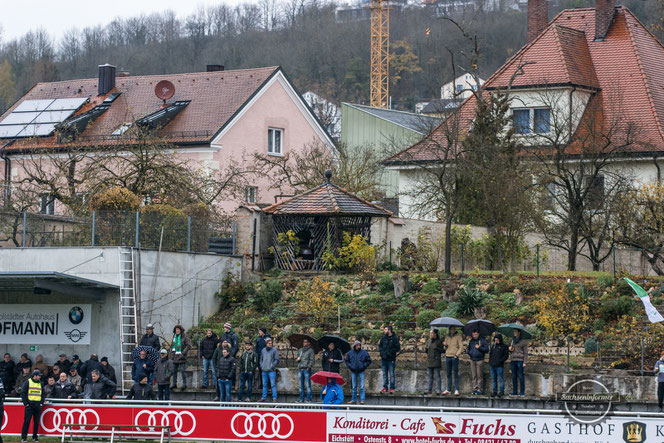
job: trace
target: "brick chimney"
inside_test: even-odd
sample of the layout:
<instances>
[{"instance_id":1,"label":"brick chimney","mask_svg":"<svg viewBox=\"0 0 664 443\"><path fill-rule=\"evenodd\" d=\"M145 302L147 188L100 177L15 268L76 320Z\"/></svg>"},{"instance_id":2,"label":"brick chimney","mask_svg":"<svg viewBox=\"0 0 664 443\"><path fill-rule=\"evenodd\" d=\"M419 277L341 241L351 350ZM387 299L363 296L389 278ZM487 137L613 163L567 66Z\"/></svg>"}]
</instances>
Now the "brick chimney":
<instances>
[{"instance_id":1,"label":"brick chimney","mask_svg":"<svg viewBox=\"0 0 664 443\"><path fill-rule=\"evenodd\" d=\"M607 34L615 14L615 0L595 0L595 41L603 41Z\"/></svg>"},{"instance_id":2,"label":"brick chimney","mask_svg":"<svg viewBox=\"0 0 664 443\"><path fill-rule=\"evenodd\" d=\"M111 91L111 90L115 88L116 68L115 66L108 64L99 65L98 90L98 95L104 95Z\"/></svg>"},{"instance_id":3,"label":"brick chimney","mask_svg":"<svg viewBox=\"0 0 664 443\"><path fill-rule=\"evenodd\" d=\"M546 27L548 24L548 0L528 0L527 9L527 42L529 43L535 39Z\"/></svg>"}]
</instances>

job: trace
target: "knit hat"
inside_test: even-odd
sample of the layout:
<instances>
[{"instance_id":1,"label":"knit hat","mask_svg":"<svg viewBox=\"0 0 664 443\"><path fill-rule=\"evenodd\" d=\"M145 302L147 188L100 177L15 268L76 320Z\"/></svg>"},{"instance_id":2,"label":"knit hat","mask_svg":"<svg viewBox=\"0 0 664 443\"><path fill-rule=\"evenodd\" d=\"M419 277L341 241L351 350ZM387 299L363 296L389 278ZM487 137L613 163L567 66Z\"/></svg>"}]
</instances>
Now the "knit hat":
<instances>
[{"instance_id":1,"label":"knit hat","mask_svg":"<svg viewBox=\"0 0 664 443\"><path fill-rule=\"evenodd\" d=\"M42 375L40 371L38 370L34 370L32 374L33 378L35 376L40 376Z\"/></svg>"},{"instance_id":2,"label":"knit hat","mask_svg":"<svg viewBox=\"0 0 664 443\"><path fill-rule=\"evenodd\" d=\"M105 356L101 358L101 362L108 362L108 357Z\"/></svg>"},{"instance_id":3,"label":"knit hat","mask_svg":"<svg viewBox=\"0 0 664 443\"><path fill-rule=\"evenodd\" d=\"M226 328L231 329L232 327L230 322L226 322L223 327Z\"/></svg>"},{"instance_id":4,"label":"knit hat","mask_svg":"<svg viewBox=\"0 0 664 443\"><path fill-rule=\"evenodd\" d=\"M267 329L264 327L260 327L259 330L265 334L267 334Z\"/></svg>"},{"instance_id":5,"label":"knit hat","mask_svg":"<svg viewBox=\"0 0 664 443\"><path fill-rule=\"evenodd\" d=\"M167 354L168 352L167 350L162 348L160 351L160 354Z\"/></svg>"},{"instance_id":6,"label":"knit hat","mask_svg":"<svg viewBox=\"0 0 664 443\"><path fill-rule=\"evenodd\" d=\"M266 344L268 341L271 342L273 341L271 337L267 337L265 340Z\"/></svg>"}]
</instances>

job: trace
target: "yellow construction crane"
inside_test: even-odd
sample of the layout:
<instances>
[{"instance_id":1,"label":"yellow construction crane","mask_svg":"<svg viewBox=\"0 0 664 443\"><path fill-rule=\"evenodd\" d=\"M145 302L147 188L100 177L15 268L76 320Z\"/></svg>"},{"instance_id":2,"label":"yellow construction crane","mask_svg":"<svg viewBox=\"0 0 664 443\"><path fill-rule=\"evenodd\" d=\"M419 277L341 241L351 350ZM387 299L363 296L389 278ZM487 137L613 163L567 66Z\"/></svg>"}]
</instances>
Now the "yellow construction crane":
<instances>
[{"instance_id":1,"label":"yellow construction crane","mask_svg":"<svg viewBox=\"0 0 664 443\"><path fill-rule=\"evenodd\" d=\"M370 106L387 109L389 105L389 64L390 60L389 47L389 0L371 0L371 66L370 89Z\"/></svg>"}]
</instances>

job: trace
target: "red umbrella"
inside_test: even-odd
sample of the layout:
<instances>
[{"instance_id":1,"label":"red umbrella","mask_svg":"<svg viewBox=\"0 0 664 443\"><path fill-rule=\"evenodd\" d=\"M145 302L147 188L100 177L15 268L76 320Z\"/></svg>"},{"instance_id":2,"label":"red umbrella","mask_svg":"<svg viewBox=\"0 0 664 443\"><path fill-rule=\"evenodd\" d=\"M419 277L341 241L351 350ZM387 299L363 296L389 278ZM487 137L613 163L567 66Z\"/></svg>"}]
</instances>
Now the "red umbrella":
<instances>
[{"instance_id":1,"label":"red umbrella","mask_svg":"<svg viewBox=\"0 0 664 443\"><path fill-rule=\"evenodd\" d=\"M312 381L323 386L327 385L327 378L334 378L339 385L344 385L345 381L341 375L337 373L333 372L323 371L319 371L310 377Z\"/></svg>"}]
</instances>

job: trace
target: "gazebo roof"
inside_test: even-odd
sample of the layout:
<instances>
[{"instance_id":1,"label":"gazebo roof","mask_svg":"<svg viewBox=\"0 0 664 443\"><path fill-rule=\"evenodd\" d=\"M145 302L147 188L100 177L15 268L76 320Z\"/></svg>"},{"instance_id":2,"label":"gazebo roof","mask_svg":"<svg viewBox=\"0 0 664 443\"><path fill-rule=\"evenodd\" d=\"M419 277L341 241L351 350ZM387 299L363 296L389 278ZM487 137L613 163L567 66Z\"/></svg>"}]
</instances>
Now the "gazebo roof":
<instances>
[{"instance_id":1,"label":"gazebo roof","mask_svg":"<svg viewBox=\"0 0 664 443\"><path fill-rule=\"evenodd\" d=\"M303 193L263 209L264 212L276 215L337 215L390 217L393 213L381 207L361 198L330 182L331 174L326 174L328 181Z\"/></svg>"}]
</instances>

